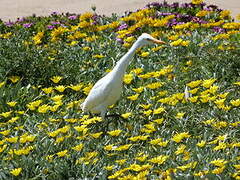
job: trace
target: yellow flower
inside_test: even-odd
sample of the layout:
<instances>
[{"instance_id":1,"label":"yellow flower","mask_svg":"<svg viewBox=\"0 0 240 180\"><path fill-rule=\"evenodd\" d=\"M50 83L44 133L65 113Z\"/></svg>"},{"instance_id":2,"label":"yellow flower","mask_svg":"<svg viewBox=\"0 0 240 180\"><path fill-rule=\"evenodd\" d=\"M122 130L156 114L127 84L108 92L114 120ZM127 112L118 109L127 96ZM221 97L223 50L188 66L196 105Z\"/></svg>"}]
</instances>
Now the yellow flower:
<instances>
[{"instance_id":1,"label":"yellow flower","mask_svg":"<svg viewBox=\"0 0 240 180\"><path fill-rule=\"evenodd\" d=\"M1 147L0 148L0 153L1 153L6 149L8 145L6 144L5 144Z\"/></svg>"},{"instance_id":2,"label":"yellow flower","mask_svg":"<svg viewBox=\"0 0 240 180\"><path fill-rule=\"evenodd\" d=\"M123 80L125 84L131 84L131 83L133 79L133 74L129 73L131 74L125 74Z\"/></svg>"},{"instance_id":3,"label":"yellow flower","mask_svg":"<svg viewBox=\"0 0 240 180\"><path fill-rule=\"evenodd\" d=\"M196 4L197 5L203 3L203 0L192 0L192 4Z\"/></svg>"},{"instance_id":4,"label":"yellow flower","mask_svg":"<svg viewBox=\"0 0 240 180\"><path fill-rule=\"evenodd\" d=\"M83 89L84 94L87 95L88 95L88 94L92 88L93 86L94 85L90 84L84 88Z\"/></svg>"},{"instance_id":5,"label":"yellow flower","mask_svg":"<svg viewBox=\"0 0 240 180\"><path fill-rule=\"evenodd\" d=\"M182 43L183 39L182 40L181 38L177 40L170 43L171 46L178 46Z\"/></svg>"},{"instance_id":6,"label":"yellow flower","mask_svg":"<svg viewBox=\"0 0 240 180\"><path fill-rule=\"evenodd\" d=\"M14 154L18 155L18 156L22 155L26 155L30 153L30 151L34 149L33 146L29 146L21 149L17 149L19 150L14 149Z\"/></svg>"},{"instance_id":7,"label":"yellow flower","mask_svg":"<svg viewBox=\"0 0 240 180\"><path fill-rule=\"evenodd\" d=\"M220 13L220 18L224 19L225 17L229 17L231 12L228 10L222 10Z\"/></svg>"},{"instance_id":8,"label":"yellow flower","mask_svg":"<svg viewBox=\"0 0 240 180\"><path fill-rule=\"evenodd\" d=\"M181 44L183 46L189 46L190 42L189 40L185 41L182 41Z\"/></svg>"},{"instance_id":9,"label":"yellow flower","mask_svg":"<svg viewBox=\"0 0 240 180\"><path fill-rule=\"evenodd\" d=\"M32 135L28 135L26 132L25 134L23 134L20 138L19 142L22 143L33 142L35 140L36 136Z\"/></svg>"},{"instance_id":10,"label":"yellow flower","mask_svg":"<svg viewBox=\"0 0 240 180\"><path fill-rule=\"evenodd\" d=\"M31 39L33 40L35 45L41 44L42 43L42 39L44 35L44 32L39 32Z\"/></svg>"},{"instance_id":11,"label":"yellow flower","mask_svg":"<svg viewBox=\"0 0 240 180\"><path fill-rule=\"evenodd\" d=\"M129 96L126 98L132 100L133 101L137 100L139 95L140 94L134 94L136 95Z\"/></svg>"},{"instance_id":12,"label":"yellow flower","mask_svg":"<svg viewBox=\"0 0 240 180\"><path fill-rule=\"evenodd\" d=\"M128 138L128 140L135 142L139 140L148 140L146 139L150 136L147 135L145 136L136 136Z\"/></svg>"},{"instance_id":13,"label":"yellow flower","mask_svg":"<svg viewBox=\"0 0 240 180\"><path fill-rule=\"evenodd\" d=\"M142 57L146 57L149 56L150 53L148 52L142 52L140 56Z\"/></svg>"},{"instance_id":14,"label":"yellow flower","mask_svg":"<svg viewBox=\"0 0 240 180\"><path fill-rule=\"evenodd\" d=\"M240 170L240 164L235 164L237 165L232 165L238 170Z\"/></svg>"},{"instance_id":15,"label":"yellow flower","mask_svg":"<svg viewBox=\"0 0 240 180\"><path fill-rule=\"evenodd\" d=\"M60 86L56 86L55 89L60 92L63 92L65 89L66 88L62 85L58 85Z\"/></svg>"},{"instance_id":16,"label":"yellow flower","mask_svg":"<svg viewBox=\"0 0 240 180\"><path fill-rule=\"evenodd\" d=\"M88 51L92 49L88 46L87 46L83 47L83 49L84 51Z\"/></svg>"},{"instance_id":17,"label":"yellow flower","mask_svg":"<svg viewBox=\"0 0 240 180\"><path fill-rule=\"evenodd\" d=\"M59 157L63 157L67 155L68 151L69 150L64 150L62 151L61 151L55 154Z\"/></svg>"},{"instance_id":18,"label":"yellow flower","mask_svg":"<svg viewBox=\"0 0 240 180\"><path fill-rule=\"evenodd\" d=\"M216 169L212 170L212 173L215 174L221 174L225 168L225 166L221 166L223 167L214 168Z\"/></svg>"},{"instance_id":19,"label":"yellow flower","mask_svg":"<svg viewBox=\"0 0 240 180\"><path fill-rule=\"evenodd\" d=\"M164 118L159 118L161 119L156 119L152 121L156 123L158 124L162 124L162 123L164 120Z\"/></svg>"},{"instance_id":20,"label":"yellow flower","mask_svg":"<svg viewBox=\"0 0 240 180\"><path fill-rule=\"evenodd\" d=\"M91 57L100 59L104 57L105 57L105 56L101 54L96 54L98 55L94 55Z\"/></svg>"},{"instance_id":21,"label":"yellow flower","mask_svg":"<svg viewBox=\"0 0 240 180\"><path fill-rule=\"evenodd\" d=\"M226 162L227 163L229 162L223 159L216 159L218 160L214 160L209 163L212 164L216 166L221 167L225 166Z\"/></svg>"},{"instance_id":22,"label":"yellow flower","mask_svg":"<svg viewBox=\"0 0 240 180\"><path fill-rule=\"evenodd\" d=\"M240 106L240 99L235 99L237 100L231 100L230 102L233 106L237 107Z\"/></svg>"},{"instance_id":23,"label":"yellow flower","mask_svg":"<svg viewBox=\"0 0 240 180\"><path fill-rule=\"evenodd\" d=\"M87 132L88 130L87 125L82 125L80 126L75 126L74 129L78 132Z\"/></svg>"},{"instance_id":24,"label":"yellow flower","mask_svg":"<svg viewBox=\"0 0 240 180\"><path fill-rule=\"evenodd\" d=\"M240 86L240 81L239 82L235 82L232 84ZM1 87L1 86L0 85L0 87Z\"/></svg>"},{"instance_id":25,"label":"yellow flower","mask_svg":"<svg viewBox=\"0 0 240 180\"><path fill-rule=\"evenodd\" d=\"M156 89L162 86L163 85L165 84L161 82L156 82L154 83L153 83L146 85L146 87L152 89Z\"/></svg>"},{"instance_id":26,"label":"yellow flower","mask_svg":"<svg viewBox=\"0 0 240 180\"><path fill-rule=\"evenodd\" d=\"M202 10L200 11L195 15L198 17L202 17L207 15L211 12L206 10Z\"/></svg>"},{"instance_id":27,"label":"yellow flower","mask_svg":"<svg viewBox=\"0 0 240 180\"><path fill-rule=\"evenodd\" d=\"M160 165L164 163L169 157L168 155L161 155L159 156L158 156L149 160L148 161L152 163Z\"/></svg>"},{"instance_id":28,"label":"yellow flower","mask_svg":"<svg viewBox=\"0 0 240 180\"><path fill-rule=\"evenodd\" d=\"M4 84L5 86L5 82L1 82L0 85L0 89Z\"/></svg>"},{"instance_id":29,"label":"yellow flower","mask_svg":"<svg viewBox=\"0 0 240 180\"><path fill-rule=\"evenodd\" d=\"M9 117L12 113L12 111L7 111L9 112L4 112L0 113L0 116L3 116L5 118Z\"/></svg>"},{"instance_id":30,"label":"yellow flower","mask_svg":"<svg viewBox=\"0 0 240 180\"><path fill-rule=\"evenodd\" d=\"M12 102L7 102L7 103L10 107L14 107L17 103L16 101L10 101Z\"/></svg>"},{"instance_id":31,"label":"yellow flower","mask_svg":"<svg viewBox=\"0 0 240 180\"><path fill-rule=\"evenodd\" d=\"M91 12L86 12L82 14L81 13L80 20L82 21L92 18L94 14Z\"/></svg>"},{"instance_id":32,"label":"yellow flower","mask_svg":"<svg viewBox=\"0 0 240 180\"><path fill-rule=\"evenodd\" d=\"M14 83L18 82L20 79L20 77L18 76L12 76L8 78Z\"/></svg>"},{"instance_id":33,"label":"yellow flower","mask_svg":"<svg viewBox=\"0 0 240 180\"><path fill-rule=\"evenodd\" d=\"M168 91L165 90L163 91L158 92L158 95L162 97L166 95L167 95Z\"/></svg>"},{"instance_id":34,"label":"yellow flower","mask_svg":"<svg viewBox=\"0 0 240 180\"><path fill-rule=\"evenodd\" d=\"M185 138L189 138L191 135L190 136L188 132L182 132L184 133L180 133L173 136L172 140L178 143L180 142Z\"/></svg>"},{"instance_id":35,"label":"yellow flower","mask_svg":"<svg viewBox=\"0 0 240 180\"><path fill-rule=\"evenodd\" d=\"M196 94L198 92L199 88L194 88L194 89L187 91L192 94Z\"/></svg>"},{"instance_id":36,"label":"yellow flower","mask_svg":"<svg viewBox=\"0 0 240 180\"><path fill-rule=\"evenodd\" d=\"M183 144L179 146L175 152L176 156L177 155L184 153L186 148L186 145L183 145Z\"/></svg>"},{"instance_id":37,"label":"yellow flower","mask_svg":"<svg viewBox=\"0 0 240 180\"><path fill-rule=\"evenodd\" d=\"M192 174L195 176L203 176L207 174L208 174L208 170L204 170L206 171L200 171L196 173Z\"/></svg>"},{"instance_id":38,"label":"yellow flower","mask_svg":"<svg viewBox=\"0 0 240 180\"><path fill-rule=\"evenodd\" d=\"M203 140L201 141L195 145L199 146L197 147L204 147L206 143L207 142Z\"/></svg>"},{"instance_id":39,"label":"yellow flower","mask_svg":"<svg viewBox=\"0 0 240 180\"><path fill-rule=\"evenodd\" d=\"M195 97L189 97L188 100L193 103L197 102L198 98L198 96L193 96Z\"/></svg>"},{"instance_id":40,"label":"yellow flower","mask_svg":"<svg viewBox=\"0 0 240 180\"><path fill-rule=\"evenodd\" d=\"M144 162L148 157L148 155L141 155L135 158L135 159L141 162Z\"/></svg>"},{"instance_id":41,"label":"yellow flower","mask_svg":"<svg viewBox=\"0 0 240 180\"><path fill-rule=\"evenodd\" d=\"M108 171L112 171L114 167L113 165L109 166L105 166L104 169Z\"/></svg>"},{"instance_id":42,"label":"yellow flower","mask_svg":"<svg viewBox=\"0 0 240 180\"><path fill-rule=\"evenodd\" d=\"M41 90L45 92L43 93L49 94L53 92L53 87L48 87L50 88L44 88Z\"/></svg>"},{"instance_id":43,"label":"yellow flower","mask_svg":"<svg viewBox=\"0 0 240 180\"><path fill-rule=\"evenodd\" d=\"M146 104L141 104L138 106L146 110L150 108L152 105L153 104L149 104L145 105Z\"/></svg>"},{"instance_id":44,"label":"yellow flower","mask_svg":"<svg viewBox=\"0 0 240 180\"><path fill-rule=\"evenodd\" d=\"M64 141L65 137L61 136L62 137L57 137L55 141L56 143L60 143Z\"/></svg>"},{"instance_id":45,"label":"yellow flower","mask_svg":"<svg viewBox=\"0 0 240 180\"><path fill-rule=\"evenodd\" d=\"M198 162L191 162L187 164L182 166L178 166L177 168L183 171L185 171L187 169L192 168L192 169L196 167L197 163Z\"/></svg>"},{"instance_id":46,"label":"yellow flower","mask_svg":"<svg viewBox=\"0 0 240 180\"><path fill-rule=\"evenodd\" d=\"M122 131L123 130L117 129L119 130L108 131L107 133L112 136L119 136Z\"/></svg>"},{"instance_id":47,"label":"yellow flower","mask_svg":"<svg viewBox=\"0 0 240 180\"><path fill-rule=\"evenodd\" d=\"M185 112L180 112L176 114L178 115L174 116L178 119L184 118L183 117L185 114Z\"/></svg>"},{"instance_id":48,"label":"yellow flower","mask_svg":"<svg viewBox=\"0 0 240 180\"><path fill-rule=\"evenodd\" d=\"M9 130L0 131L0 135L1 133L4 137L5 136L9 135L11 131L8 129Z\"/></svg>"},{"instance_id":49,"label":"yellow flower","mask_svg":"<svg viewBox=\"0 0 240 180\"><path fill-rule=\"evenodd\" d=\"M141 93L144 89L144 87L140 86L142 87L137 88L133 88L131 89L137 93Z\"/></svg>"},{"instance_id":50,"label":"yellow flower","mask_svg":"<svg viewBox=\"0 0 240 180\"><path fill-rule=\"evenodd\" d=\"M73 46L77 44L79 42L77 41L70 41L72 42L67 45L72 46Z\"/></svg>"},{"instance_id":51,"label":"yellow flower","mask_svg":"<svg viewBox=\"0 0 240 180\"><path fill-rule=\"evenodd\" d=\"M203 80L202 85L202 86L206 88L210 88L212 85L216 80L217 79L206 79L208 80Z\"/></svg>"},{"instance_id":52,"label":"yellow flower","mask_svg":"<svg viewBox=\"0 0 240 180\"><path fill-rule=\"evenodd\" d=\"M143 72L143 68L135 68L137 69L133 69L129 72L132 72L136 74L137 75Z\"/></svg>"},{"instance_id":53,"label":"yellow flower","mask_svg":"<svg viewBox=\"0 0 240 180\"><path fill-rule=\"evenodd\" d=\"M165 108L164 107L160 107L158 108L153 110L153 114L159 114L165 111Z\"/></svg>"},{"instance_id":54,"label":"yellow flower","mask_svg":"<svg viewBox=\"0 0 240 180\"><path fill-rule=\"evenodd\" d=\"M0 34L0 38L8 39L9 38L12 36L12 32L8 32L10 33Z\"/></svg>"},{"instance_id":55,"label":"yellow flower","mask_svg":"<svg viewBox=\"0 0 240 180\"><path fill-rule=\"evenodd\" d=\"M125 119L126 119L133 114L130 112L128 113L122 114L121 116Z\"/></svg>"},{"instance_id":56,"label":"yellow flower","mask_svg":"<svg viewBox=\"0 0 240 180\"><path fill-rule=\"evenodd\" d=\"M214 151L226 149L227 148L227 144L223 142L219 142L219 144L214 148L213 149Z\"/></svg>"},{"instance_id":57,"label":"yellow flower","mask_svg":"<svg viewBox=\"0 0 240 180\"><path fill-rule=\"evenodd\" d=\"M14 168L16 169L12 169L10 172L12 175L17 176L22 172L22 168Z\"/></svg>"},{"instance_id":58,"label":"yellow flower","mask_svg":"<svg viewBox=\"0 0 240 180\"><path fill-rule=\"evenodd\" d=\"M41 113L46 113L49 109L50 107L46 104L42 105L38 107L38 112Z\"/></svg>"},{"instance_id":59,"label":"yellow flower","mask_svg":"<svg viewBox=\"0 0 240 180\"><path fill-rule=\"evenodd\" d=\"M83 84L80 84L76 85L72 85L68 87L75 91L80 91L80 90L83 86Z\"/></svg>"},{"instance_id":60,"label":"yellow flower","mask_svg":"<svg viewBox=\"0 0 240 180\"><path fill-rule=\"evenodd\" d=\"M195 80L197 81L192 81L186 85L189 86L187 87L194 88L200 85L202 81L203 80Z\"/></svg>"},{"instance_id":61,"label":"yellow flower","mask_svg":"<svg viewBox=\"0 0 240 180\"><path fill-rule=\"evenodd\" d=\"M71 148L74 150L77 151L81 151L82 150L84 145L82 143L77 145Z\"/></svg>"},{"instance_id":62,"label":"yellow flower","mask_svg":"<svg viewBox=\"0 0 240 180\"><path fill-rule=\"evenodd\" d=\"M56 102L61 101L64 95L58 95L51 97L52 100Z\"/></svg>"},{"instance_id":63,"label":"yellow flower","mask_svg":"<svg viewBox=\"0 0 240 180\"><path fill-rule=\"evenodd\" d=\"M131 144L125 144L127 145L122 145L116 148L115 150L118 151L122 151L127 150L133 145Z\"/></svg>"},{"instance_id":64,"label":"yellow flower","mask_svg":"<svg viewBox=\"0 0 240 180\"><path fill-rule=\"evenodd\" d=\"M60 76L54 76L51 78L49 79L55 83L59 83L59 81L63 78Z\"/></svg>"},{"instance_id":65,"label":"yellow flower","mask_svg":"<svg viewBox=\"0 0 240 180\"><path fill-rule=\"evenodd\" d=\"M7 138L5 140L10 143L16 143L18 140L18 136L15 137Z\"/></svg>"},{"instance_id":66,"label":"yellow flower","mask_svg":"<svg viewBox=\"0 0 240 180\"><path fill-rule=\"evenodd\" d=\"M106 145L104 148L104 150L109 151L116 149L116 145L115 147L114 144L110 144L112 145Z\"/></svg>"},{"instance_id":67,"label":"yellow flower","mask_svg":"<svg viewBox=\"0 0 240 180\"><path fill-rule=\"evenodd\" d=\"M93 133L89 135L96 139L100 137L103 133L104 132L101 132L97 133Z\"/></svg>"}]
</instances>

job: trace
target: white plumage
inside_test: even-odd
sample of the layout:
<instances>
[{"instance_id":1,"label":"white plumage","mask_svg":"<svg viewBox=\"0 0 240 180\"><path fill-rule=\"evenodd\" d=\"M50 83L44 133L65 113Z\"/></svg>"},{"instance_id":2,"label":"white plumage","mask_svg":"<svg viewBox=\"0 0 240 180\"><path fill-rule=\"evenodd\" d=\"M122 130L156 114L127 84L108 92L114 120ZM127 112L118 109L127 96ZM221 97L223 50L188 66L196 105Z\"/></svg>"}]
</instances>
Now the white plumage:
<instances>
[{"instance_id":1,"label":"white plumage","mask_svg":"<svg viewBox=\"0 0 240 180\"><path fill-rule=\"evenodd\" d=\"M150 35L145 33L143 33L136 41L132 46L128 52L119 60L113 70L99 80L97 82L90 91L87 97L81 106L83 112L90 112L96 114L101 114L102 119L104 119L106 113L107 107L111 105L116 103L119 99L121 95L122 89L123 77L126 70L128 66L130 61L133 57L137 49L145 45L153 43L164 44L165 44L165 42L158 40L154 38Z\"/></svg>"}]
</instances>

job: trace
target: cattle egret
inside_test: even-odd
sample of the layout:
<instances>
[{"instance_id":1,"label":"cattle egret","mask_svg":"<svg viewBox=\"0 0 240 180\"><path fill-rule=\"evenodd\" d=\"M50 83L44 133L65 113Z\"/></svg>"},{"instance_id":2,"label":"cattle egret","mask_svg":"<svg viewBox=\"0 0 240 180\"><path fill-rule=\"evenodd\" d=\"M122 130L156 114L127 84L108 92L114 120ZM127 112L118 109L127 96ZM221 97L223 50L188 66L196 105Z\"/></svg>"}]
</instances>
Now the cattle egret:
<instances>
[{"instance_id":1,"label":"cattle egret","mask_svg":"<svg viewBox=\"0 0 240 180\"><path fill-rule=\"evenodd\" d=\"M154 43L161 44L165 44L165 42L158 40L154 38L150 35L146 33L143 33L136 41L125 55L117 62L115 67L112 70L112 71L107 74L99 80L97 82L90 91L87 97L83 103L81 105L83 112L90 112L96 114L100 114L102 118L103 119L104 119L108 106L115 104L120 97L121 95L123 85L123 77L127 68L137 49L145 45Z\"/></svg>"}]
</instances>

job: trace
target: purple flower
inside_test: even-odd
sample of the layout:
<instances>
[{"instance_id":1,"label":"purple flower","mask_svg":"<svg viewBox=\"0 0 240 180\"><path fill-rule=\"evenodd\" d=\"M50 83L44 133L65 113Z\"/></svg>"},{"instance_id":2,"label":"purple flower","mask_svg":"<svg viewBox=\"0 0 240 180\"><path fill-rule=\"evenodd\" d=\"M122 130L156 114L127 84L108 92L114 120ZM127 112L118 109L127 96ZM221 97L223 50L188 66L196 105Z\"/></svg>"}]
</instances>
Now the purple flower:
<instances>
[{"instance_id":1,"label":"purple flower","mask_svg":"<svg viewBox=\"0 0 240 180\"><path fill-rule=\"evenodd\" d=\"M59 13L54 11L54 12L51 13L51 15L58 15Z\"/></svg>"},{"instance_id":2,"label":"purple flower","mask_svg":"<svg viewBox=\"0 0 240 180\"><path fill-rule=\"evenodd\" d=\"M6 22L5 21L5 25L8 27L10 27L14 25L14 22L10 21Z\"/></svg>"},{"instance_id":3,"label":"purple flower","mask_svg":"<svg viewBox=\"0 0 240 180\"><path fill-rule=\"evenodd\" d=\"M59 25L61 23L59 22L54 21L50 23L53 25Z\"/></svg>"},{"instance_id":4,"label":"purple flower","mask_svg":"<svg viewBox=\"0 0 240 180\"><path fill-rule=\"evenodd\" d=\"M78 17L75 15L71 15L73 16L69 16L68 19L73 20L74 20Z\"/></svg>"},{"instance_id":5,"label":"purple flower","mask_svg":"<svg viewBox=\"0 0 240 180\"><path fill-rule=\"evenodd\" d=\"M23 27L28 28L29 28L34 24L32 23L25 23L24 25L23 23Z\"/></svg>"},{"instance_id":6,"label":"purple flower","mask_svg":"<svg viewBox=\"0 0 240 180\"><path fill-rule=\"evenodd\" d=\"M150 8L151 7L161 7L161 4L157 2L153 2L148 4L145 6Z\"/></svg>"},{"instance_id":7,"label":"purple flower","mask_svg":"<svg viewBox=\"0 0 240 180\"><path fill-rule=\"evenodd\" d=\"M124 41L122 39L118 38L116 38L116 41L120 43L124 43Z\"/></svg>"},{"instance_id":8,"label":"purple flower","mask_svg":"<svg viewBox=\"0 0 240 180\"><path fill-rule=\"evenodd\" d=\"M53 25L47 25L47 28L51 30L55 28L54 27Z\"/></svg>"},{"instance_id":9,"label":"purple flower","mask_svg":"<svg viewBox=\"0 0 240 180\"><path fill-rule=\"evenodd\" d=\"M27 19L23 18L18 18L16 21L16 23L23 22Z\"/></svg>"},{"instance_id":10,"label":"purple flower","mask_svg":"<svg viewBox=\"0 0 240 180\"><path fill-rule=\"evenodd\" d=\"M215 26L214 28L213 26L213 31L219 33L225 33L225 29L221 28L217 26Z\"/></svg>"},{"instance_id":11,"label":"purple flower","mask_svg":"<svg viewBox=\"0 0 240 180\"><path fill-rule=\"evenodd\" d=\"M169 6L172 8L178 8L179 7L179 3L177 2L174 3Z\"/></svg>"},{"instance_id":12,"label":"purple flower","mask_svg":"<svg viewBox=\"0 0 240 180\"><path fill-rule=\"evenodd\" d=\"M128 28L128 25L126 23L121 25L116 29L118 30L122 30Z\"/></svg>"}]
</instances>

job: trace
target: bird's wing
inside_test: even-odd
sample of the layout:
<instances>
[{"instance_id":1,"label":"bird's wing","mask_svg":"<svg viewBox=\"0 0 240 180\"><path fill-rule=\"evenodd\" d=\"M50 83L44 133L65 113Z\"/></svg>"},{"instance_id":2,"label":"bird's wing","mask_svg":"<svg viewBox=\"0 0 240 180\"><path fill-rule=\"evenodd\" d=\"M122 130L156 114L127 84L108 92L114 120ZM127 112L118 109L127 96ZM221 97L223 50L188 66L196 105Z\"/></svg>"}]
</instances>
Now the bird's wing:
<instances>
[{"instance_id":1,"label":"bird's wing","mask_svg":"<svg viewBox=\"0 0 240 180\"><path fill-rule=\"evenodd\" d=\"M102 79L96 83L89 93L84 103L85 108L90 110L105 101L111 90L112 89L111 84L111 83L103 80L105 80L104 78Z\"/></svg>"}]
</instances>

